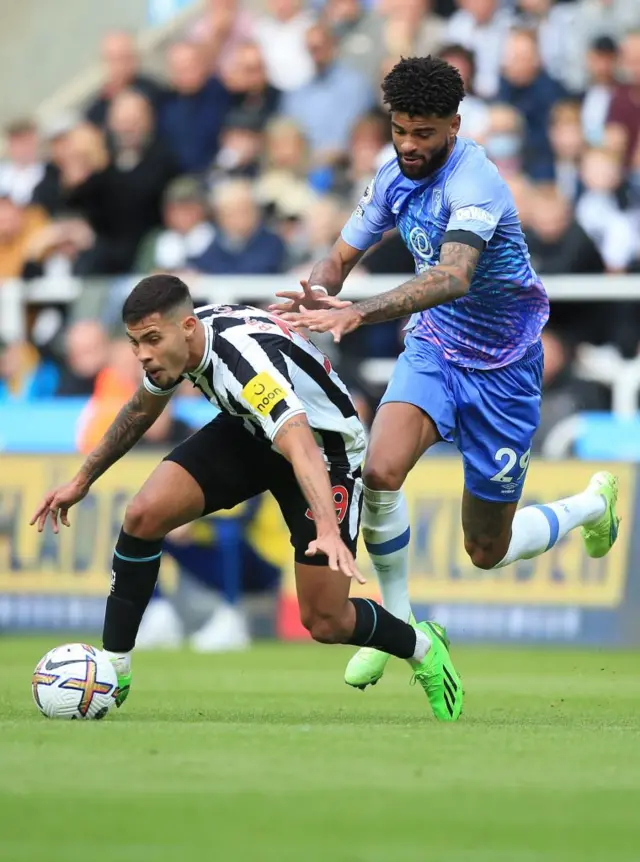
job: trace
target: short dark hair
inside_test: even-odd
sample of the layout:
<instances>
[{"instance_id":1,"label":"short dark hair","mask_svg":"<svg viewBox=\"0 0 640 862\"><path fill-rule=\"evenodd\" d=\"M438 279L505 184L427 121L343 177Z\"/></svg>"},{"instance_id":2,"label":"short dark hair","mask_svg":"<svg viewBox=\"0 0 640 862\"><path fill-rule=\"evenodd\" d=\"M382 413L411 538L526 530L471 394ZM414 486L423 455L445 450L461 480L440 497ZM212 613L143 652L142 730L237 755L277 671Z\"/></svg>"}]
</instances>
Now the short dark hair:
<instances>
[{"instance_id":1,"label":"short dark hair","mask_svg":"<svg viewBox=\"0 0 640 862\"><path fill-rule=\"evenodd\" d=\"M428 56L421 58L403 58L393 68L384 79L382 85L384 100L390 111L404 113L412 117L419 116L427 116L446 117L456 113L465 94L463 81L457 69L440 58Z\"/></svg>"},{"instance_id":2,"label":"short dark hair","mask_svg":"<svg viewBox=\"0 0 640 862\"><path fill-rule=\"evenodd\" d=\"M176 276L167 274L156 274L144 278L136 285L123 304L122 318L125 325L138 323L146 317L155 313L165 314L185 304L193 310L193 302L187 286L181 279Z\"/></svg>"}]
</instances>

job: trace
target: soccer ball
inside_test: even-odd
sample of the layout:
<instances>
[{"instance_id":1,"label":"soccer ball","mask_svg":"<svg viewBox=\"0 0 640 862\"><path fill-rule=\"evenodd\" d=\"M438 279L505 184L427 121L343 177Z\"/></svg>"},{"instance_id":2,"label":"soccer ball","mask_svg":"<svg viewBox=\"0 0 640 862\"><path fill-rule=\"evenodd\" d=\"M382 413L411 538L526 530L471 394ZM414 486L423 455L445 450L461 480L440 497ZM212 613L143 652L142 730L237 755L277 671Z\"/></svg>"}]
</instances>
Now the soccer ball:
<instances>
[{"instance_id":1,"label":"soccer ball","mask_svg":"<svg viewBox=\"0 0 640 862\"><path fill-rule=\"evenodd\" d=\"M87 644L73 643L54 648L43 657L35 669L32 678L32 694L38 708L47 718L64 719L102 719L114 704L118 689L117 676L113 665L101 651Z\"/></svg>"}]
</instances>

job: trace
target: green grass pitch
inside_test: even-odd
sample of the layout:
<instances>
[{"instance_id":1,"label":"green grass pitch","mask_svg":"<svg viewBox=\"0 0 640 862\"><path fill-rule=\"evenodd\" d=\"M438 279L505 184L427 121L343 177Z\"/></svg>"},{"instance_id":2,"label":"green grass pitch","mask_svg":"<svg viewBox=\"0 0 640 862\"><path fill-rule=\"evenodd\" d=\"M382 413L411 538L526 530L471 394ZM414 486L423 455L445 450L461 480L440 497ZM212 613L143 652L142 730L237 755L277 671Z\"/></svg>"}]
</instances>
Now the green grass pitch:
<instances>
[{"instance_id":1,"label":"green grass pitch","mask_svg":"<svg viewBox=\"0 0 640 862\"><path fill-rule=\"evenodd\" d=\"M50 722L39 715L31 700L30 673L42 654L61 638L0 638L0 859L4 862L171 862L209 860L220 862L469 862L636 862L640 857L640 653L460 648L453 654L466 682L466 711L458 725L438 725L431 717L423 691L409 686L410 671L396 661L378 687L362 693L348 689L341 679L349 648L282 644L262 645L245 654L209 657L180 652L136 655L132 693L124 708L101 722Z\"/></svg>"}]
</instances>

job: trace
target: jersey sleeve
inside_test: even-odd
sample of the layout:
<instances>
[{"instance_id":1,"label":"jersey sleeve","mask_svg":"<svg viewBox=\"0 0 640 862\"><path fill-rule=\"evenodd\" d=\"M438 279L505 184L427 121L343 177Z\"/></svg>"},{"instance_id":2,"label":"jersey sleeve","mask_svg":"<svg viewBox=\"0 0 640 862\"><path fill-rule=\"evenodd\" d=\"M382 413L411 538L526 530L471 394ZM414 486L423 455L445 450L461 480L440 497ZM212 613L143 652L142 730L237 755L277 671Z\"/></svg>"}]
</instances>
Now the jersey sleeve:
<instances>
[{"instance_id":1,"label":"jersey sleeve","mask_svg":"<svg viewBox=\"0 0 640 862\"><path fill-rule=\"evenodd\" d=\"M385 232L395 227L395 217L386 199L387 184L386 180L386 164L378 172L375 177L367 187L356 208L344 227L341 234L342 238L348 245L363 251L380 241Z\"/></svg>"},{"instance_id":2,"label":"jersey sleeve","mask_svg":"<svg viewBox=\"0 0 640 862\"><path fill-rule=\"evenodd\" d=\"M182 377L169 387L165 388L160 387L153 383L153 382L146 371L143 377L143 386L150 394L158 396L166 396L175 392L179 387L182 382Z\"/></svg>"},{"instance_id":3,"label":"jersey sleeve","mask_svg":"<svg viewBox=\"0 0 640 862\"><path fill-rule=\"evenodd\" d=\"M228 393L257 420L268 439L273 441L281 427L293 416L306 412L294 389L282 352L277 347L278 342L284 335L268 335L258 341L238 327L220 334L216 347L218 354L229 370L224 383Z\"/></svg>"},{"instance_id":4,"label":"jersey sleeve","mask_svg":"<svg viewBox=\"0 0 640 862\"><path fill-rule=\"evenodd\" d=\"M490 241L509 203L509 192L492 165L475 173L460 172L460 174L452 177L447 185L446 193L450 216L443 242L455 241L455 237L450 235L460 231L473 234L481 240L481 248Z\"/></svg>"}]
</instances>

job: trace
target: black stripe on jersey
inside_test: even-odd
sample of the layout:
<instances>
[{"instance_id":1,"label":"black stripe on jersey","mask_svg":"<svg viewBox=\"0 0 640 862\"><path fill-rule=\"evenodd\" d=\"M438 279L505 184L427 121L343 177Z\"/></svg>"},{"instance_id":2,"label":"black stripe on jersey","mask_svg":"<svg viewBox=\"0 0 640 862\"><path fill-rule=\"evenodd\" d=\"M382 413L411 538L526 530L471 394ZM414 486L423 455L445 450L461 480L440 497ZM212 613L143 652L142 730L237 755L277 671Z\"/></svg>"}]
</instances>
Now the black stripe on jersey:
<instances>
[{"instance_id":1,"label":"black stripe on jersey","mask_svg":"<svg viewBox=\"0 0 640 862\"><path fill-rule=\"evenodd\" d=\"M320 436L324 452L331 466L350 472L350 465L343 436L339 432L313 428L312 430Z\"/></svg>"},{"instance_id":2,"label":"black stripe on jersey","mask_svg":"<svg viewBox=\"0 0 640 862\"><path fill-rule=\"evenodd\" d=\"M290 339L283 334L273 332L269 333L265 332L249 332L249 336L258 343L267 355L269 359L282 375L291 383L290 373L282 352L288 352L288 345L292 343Z\"/></svg>"},{"instance_id":3,"label":"black stripe on jersey","mask_svg":"<svg viewBox=\"0 0 640 862\"><path fill-rule=\"evenodd\" d=\"M350 418L358 415L349 395L344 393L333 381L321 363L315 359L302 348L293 342L285 340L287 352L293 362L320 386L329 400L341 413L344 418Z\"/></svg>"},{"instance_id":4,"label":"black stripe on jersey","mask_svg":"<svg viewBox=\"0 0 640 862\"><path fill-rule=\"evenodd\" d=\"M227 366L232 375L236 378L243 388L259 373L244 357L239 349L228 340L223 337L215 338L213 350Z\"/></svg>"}]
</instances>

